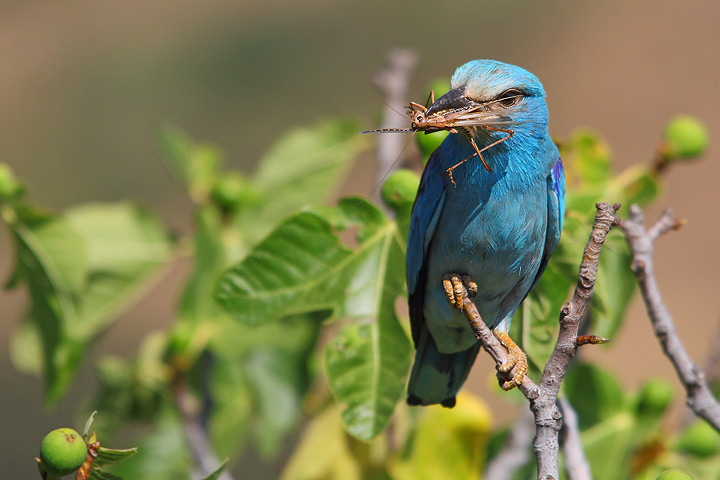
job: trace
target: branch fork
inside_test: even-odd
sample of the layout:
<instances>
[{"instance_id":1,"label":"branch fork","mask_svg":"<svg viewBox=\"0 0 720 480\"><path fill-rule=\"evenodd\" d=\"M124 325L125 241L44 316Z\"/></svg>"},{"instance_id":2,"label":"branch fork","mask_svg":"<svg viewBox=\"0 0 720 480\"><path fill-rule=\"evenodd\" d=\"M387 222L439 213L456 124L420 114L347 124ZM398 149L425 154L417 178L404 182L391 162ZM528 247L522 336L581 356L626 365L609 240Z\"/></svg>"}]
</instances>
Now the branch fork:
<instances>
[{"instance_id":1,"label":"branch fork","mask_svg":"<svg viewBox=\"0 0 720 480\"><path fill-rule=\"evenodd\" d=\"M585 248L579 271L578 280L572 299L562 307L559 320L560 330L557 342L538 385L526 376L518 387L529 401L536 428L536 435L533 444L538 466L538 479L547 480L555 480L559 478L558 466L559 434L563 424L563 415L558 405L558 395L561 383L578 346L590 343L604 343L606 339L590 336L578 337L578 327L592 296L599 263L599 256L606 237L610 229L618 223L615 214L621 205L615 204L599 203L592 232ZM479 342L498 365L504 364L507 359L507 352L482 320L472 300L465 294L463 298L463 310ZM565 450L573 453L574 466L581 465L574 470L583 473L572 477L578 479L589 478L589 469L579 444ZM577 434L565 435L565 441L580 441ZM567 403L563 407L567 413L570 407ZM570 422L570 427L576 427L576 423Z\"/></svg>"},{"instance_id":2,"label":"branch fork","mask_svg":"<svg viewBox=\"0 0 720 480\"><path fill-rule=\"evenodd\" d=\"M618 223L624 233L632 254L632 269L638 282L654 332L665 354L670 360L686 391L688 407L698 416L704 419L720 433L720 404L714 397L707 383L704 371L697 365L693 363L675 329L673 320L663 301L655 278L653 263L654 242L665 233L680 228L684 222L675 219L670 209L665 210L650 228L645 228L643 211L634 204L630 209L628 219Z\"/></svg>"}]
</instances>

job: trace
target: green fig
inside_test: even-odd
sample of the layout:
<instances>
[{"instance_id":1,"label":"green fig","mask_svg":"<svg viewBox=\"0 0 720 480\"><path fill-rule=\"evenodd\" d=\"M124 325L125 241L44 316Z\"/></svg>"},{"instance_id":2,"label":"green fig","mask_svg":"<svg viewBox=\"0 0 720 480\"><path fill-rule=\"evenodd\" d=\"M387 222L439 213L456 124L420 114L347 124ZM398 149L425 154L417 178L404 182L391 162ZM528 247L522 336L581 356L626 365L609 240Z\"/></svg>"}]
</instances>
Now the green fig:
<instances>
[{"instance_id":1,"label":"green fig","mask_svg":"<svg viewBox=\"0 0 720 480\"><path fill-rule=\"evenodd\" d=\"M696 157L703 153L707 148L709 144L709 135L706 126L698 119L692 116L684 115L678 115L671 119L666 128L663 135L664 141L663 156L667 159L688 159Z\"/></svg>"},{"instance_id":2,"label":"green fig","mask_svg":"<svg viewBox=\"0 0 720 480\"><path fill-rule=\"evenodd\" d=\"M420 182L420 176L415 172L408 169L398 169L389 176L384 183L381 189L381 198L385 204L394 209L405 203L414 201Z\"/></svg>"},{"instance_id":3,"label":"green fig","mask_svg":"<svg viewBox=\"0 0 720 480\"><path fill-rule=\"evenodd\" d=\"M639 413L643 413L659 415L668 407L673 400L675 393L671 384L665 380L660 378L655 378L647 381L643 386L640 393L637 409Z\"/></svg>"},{"instance_id":4,"label":"green fig","mask_svg":"<svg viewBox=\"0 0 720 480\"><path fill-rule=\"evenodd\" d=\"M82 436L74 430L69 428L59 428L48 433L41 442L40 457L42 467L50 476L61 477L72 473L76 471L81 467L87 456L87 446Z\"/></svg>"},{"instance_id":5,"label":"green fig","mask_svg":"<svg viewBox=\"0 0 720 480\"><path fill-rule=\"evenodd\" d=\"M674 469L665 471L658 476L656 480L693 480L693 477L680 470Z\"/></svg>"},{"instance_id":6,"label":"green fig","mask_svg":"<svg viewBox=\"0 0 720 480\"><path fill-rule=\"evenodd\" d=\"M717 454L720 450L720 434L704 420L697 420L687 428L678 440L676 447L679 451L685 452L700 457L709 457Z\"/></svg>"}]
</instances>

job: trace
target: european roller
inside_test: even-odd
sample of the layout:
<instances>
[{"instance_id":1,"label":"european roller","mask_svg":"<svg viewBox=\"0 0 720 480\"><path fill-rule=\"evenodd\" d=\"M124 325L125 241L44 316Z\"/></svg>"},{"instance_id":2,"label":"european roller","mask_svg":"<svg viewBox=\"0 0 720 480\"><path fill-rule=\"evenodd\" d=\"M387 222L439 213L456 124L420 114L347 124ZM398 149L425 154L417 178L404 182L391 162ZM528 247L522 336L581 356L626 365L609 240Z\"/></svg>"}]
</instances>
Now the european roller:
<instances>
[{"instance_id":1,"label":"european roller","mask_svg":"<svg viewBox=\"0 0 720 480\"><path fill-rule=\"evenodd\" d=\"M413 208L407 252L407 278L410 316L416 355L409 382L407 402L411 405L441 404L447 407L455 406L455 397L465 381L480 348L467 320L453 298L453 290L461 283L470 292L482 318L509 352L509 361L497 368L503 373L515 373L502 387L507 389L520 384L527 370L527 358L507 334L513 314L541 276L559 240L564 214L564 173L559 153L548 132L548 113L543 86L533 74L519 67L490 60L474 60L458 68L452 78L450 91L432 104L418 119L453 120L452 132L431 156L425 168Z\"/></svg>"}]
</instances>

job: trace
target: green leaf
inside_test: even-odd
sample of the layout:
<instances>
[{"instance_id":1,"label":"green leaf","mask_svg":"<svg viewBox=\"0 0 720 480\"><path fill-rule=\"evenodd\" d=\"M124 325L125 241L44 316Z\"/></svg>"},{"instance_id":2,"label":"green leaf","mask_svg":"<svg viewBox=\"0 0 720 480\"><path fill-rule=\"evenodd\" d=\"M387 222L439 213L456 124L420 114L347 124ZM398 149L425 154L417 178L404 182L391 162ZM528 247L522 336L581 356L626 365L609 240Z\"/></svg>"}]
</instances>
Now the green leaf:
<instances>
[{"instance_id":1,"label":"green leaf","mask_svg":"<svg viewBox=\"0 0 720 480\"><path fill-rule=\"evenodd\" d=\"M326 198L329 190L328 186L335 186L339 175L344 174L349 165L349 161L363 148L368 144L368 140L357 133L359 129L355 122L344 120L337 120L319 124L312 128L297 129L285 135L260 162L254 179L258 188L266 192L274 194L273 202L267 206L263 213L275 218L279 218L301 205L318 203Z\"/></svg>"},{"instance_id":2,"label":"green leaf","mask_svg":"<svg viewBox=\"0 0 720 480\"><path fill-rule=\"evenodd\" d=\"M218 355L217 360L213 362L213 366L209 381L209 392L214 403L208 423L208 430L217 455L222 456L233 454L243 449L250 437L255 419L256 406L249 386L247 382L246 372L241 360L234 356L226 358Z\"/></svg>"},{"instance_id":3,"label":"green leaf","mask_svg":"<svg viewBox=\"0 0 720 480\"><path fill-rule=\"evenodd\" d=\"M577 412L581 428L589 427L609 417L623 408L624 398L622 387L612 374L606 371L587 363L578 363L573 366L567 374L563 383L565 393Z\"/></svg>"},{"instance_id":4,"label":"green leaf","mask_svg":"<svg viewBox=\"0 0 720 480\"><path fill-rule=\"evenodd\" d=\"M357 322L344 327L339 340L330 343L326 351L325 361L330 383L339 401L349 405L343 416L350 432L363 440L372 438L383 428L402 393L404 378L409 367L410 343L395 314L395 300L404 291L404 245L394 222L389 222L377 208L360 199L345 199L329 217L339 226L360 224L356 236L359 246L353 250L341 245L329 222L316 214L305 212L292 217L281 224L240 263L225 273L219 282L215 297L236 320L252 324L291 314L323 310L331 311L334 318L355 318Z\"/></svg>"},{"instance_id":5,"label":"green leaf","mask_svg":"<svg viewBox=\"0 0 720 480\"><path fill-rule=\"evenodd\" d=\"M563 383L564 392L569 402L577 412L583 446L591 466L594 478L629 478L632 457L643 442L652 438L658 433L655 429L658 425L656 421L651 425L638 423L636 416L629 412L627 406L631 402L627 402L621 386L612 373L587 363L580 363L571 367Z\"/></svg>"},{"instance_id":6,"label":"green leaf","mask_svg":"<svg viewBox=\"0 0 720 480\"><path fill-rule=\"evenodd\" d=\"M458 479L479 478L485 463L485 450L490 437L492 417L487 405L479 399L467 393L460 393L455 408L449 409L438 406L425 407L407 446L403 449L398 450L390 461L390 471L394 480L431 480L443 478Z\"/></svg>"},{"instance_id":7,"label":"green leaf","mask_svg":"<svg viewBox=\"0 0 720 480\"><path fill-rule=\"evenodd\" d=\"M328 344L325 353L325 367L332 390L338 401L347 405L341 416L350 433L360 439L367 440L374 438L386 425L404 388L404 382L400 381L407 375L409 364L409 347L405 333L395 319L388 318L384 321L379 319L377 323L363 325L353 324L345 326L337 337Z\"/></svg>"},{"instance_id":8,"label":"green leaf","mask_svg":"<svg viewBox=\"0 0 720 480\"><path fill-rule=\"evenodd\" d=\"M569 139L563 142L561 151L564 161L569 164L568 169L570 174L568 180L573 181L578 181L585 185L603 185L611 178L611 154L608 144L595 132L588 129L579 129L573 133Z\"/></svg>"},{"instance_id":9,"label":"green leaf","mask_svg":"<svg viewBox=\"0 0 720 480\"><path fill-rule=\"evenodd\" d=\"M97 468L92 468L90 475L90 480L123 480L121 477L114 475Z\"/></svg>"},{"instance_id":10,"label":"green leaf","mask_svg":"<svg viewBox=\"0 0 720 480\"><path fill-rule=\"evenodd\" d=\"M25 321L21 322L11 334L10 340L8 348L13 365L19 372L41 376L43 372L43 341L39 330L36 325L30 318L26 318Z\"/></svg>"},{"instance_id":11,"label":"green leaf","mask_svg":"<svg viewBox=\"0 0 720 480\"><path fill-rule=\"evenodd\" d=\"M621 411L606 418L601 422L584 430L581 435L582 443L591 466L593 478L633 478L629 476L632 454L637 446L639 432L633 415L625 411ZM573 403L574 408L578 409L578 405Z\"/></svg>"},{"instance_id":12,"label":"green leaf","mask_svg":"<svg viewBox=\"0 0 720 480\"><path fill-rule=\"evenodd\" d=\"M276 456L283 444L282 439L297 426L300 416L302 398L310 384L309 363L317 338L320 326L327 315L321 313L284 319L252 327L229 321L223 323L209 345L214 359L210 385L214 406L210 419L210 433L219 455L230 455L242 446L251 432L259 451L266 459Z\"/></svg>"},{"instance_id":13,"label":"green leaf","mask_svg":"<svg viewBox=\"0 0 720 480\"><path fill-rule=\"evenodd\" d=\"M350 200L341 201L340 208L349 219L362 222L363 227L358 233L358 239L362 242L361 247L370 246L361 261L346 294L345 315L366 315L371 319L344 326L338 336L327 345L325 352L325 367L332 390L339 402L347 404L347 408L343 411L343 419L350 433L363 441L374 438L386 425L398 400L403 393L404 383L397 380L404 378L409 368L410 345L406 334L400 325L395 310L395 299L404 293L404 244L400 243L394 223L385 223L378 211ZM374 241L379 232L383 234L382 241ZM385 231L390 226L394 231Z\"/></svg>"},{"instance_id":14,"label":"green leaf","mask_svg":"<svg viewBox=\"0 0 720 480\"><path fill-rule=\"evenodd\" d=\"M91 407L104 413L95 420L96 428L106 434L111 433L130 422L137 421L152 421L169 402L166 394L170 381L168 367L163 361L167 340L166 332L152 332L144 338L136 358L130 361L118 357L106 356L101 359L98 366L98 373L100 388Z\"/></svg>"},{"instance_id":15,"label":"green leaf","mask_svg":"<svg viewBox=\"0 0 720 480\"><path fill-rule=\"evenodd\" d=\"M254 394L258 416L256 420L259 424L255 431L259 451L268 458L275 455L279 452L282 438L295 427L299 418L303 390L302 386L307 383L306 365L295 363L299 358L290 352L286 352L259 346L247 355L246 368L249 383L252 387Z\"/></svg>"},{"instance_id":16,"label":"green leaf","mask_svg":"<svg viewBox=\"0 0 720 480\"><path fill-rule=\"evenodd\" d=\"M609 186L610 193L607 198L614 198L626 205L637 204L642 207L647 205L658 198L661 192L661 185L658 178L648 167L641 165L636 165L628 168L619 175L613 178Z\"/></svg>"},{"instance_id":17,"label":"green leaf","mask_svg":"<svg viewBox=\"0 0 720 480\"><path fill-rule=\"evenodd\" d=\"M592 315L592 322L591 333L603 337L613 339L620 327L635 290L636 282L631 269L631 258L626 241L620 232L611 232L606 239L601 256L595 286L595 291L591 301Z\"/></svg>"},{"instance_id":18,"label":"green leaf","mask_svg":"<svg viewBox=\"0 0 720 480\"><path fill-rule=\"evenodd\" d=\"M207 199L216 179L219 168L222 162L222 158L218 149L210 145L198 144L180 130L172 126L166 125L161 127L158 134L160 149L164 159L170 170L180 181L188 187L192 199L198 203L204 203Z\"/></svg>"},{"instance_id":19,"label":"green leaf","mask_svg":"<svg viewBox=\"0 0 720 480\"><path fill-rule=\"evenodd\" d=\"M179 320L172 330L168 353L179 366L194 364L198 356L205 348L206 344L215 332L217 323L227 317L212 296L218 275L228 266L230 259L237 257L240 248L236 237L223 221L221 213L214 206L208 205L201 208L197 215L193 249L193 271L184 289L179 305Z\"/></svg>"},{"instance_id":20,"label":"green leaf","mask_svg":"<svg viewBox=\"0 0 720 480\"><path fill-rule=\"evenodd\" d=\"M321 217L310 213L300 213L283 222L247 255L244 260L224 273L220 278L215 291L215 298L234 319L250 325L288 315L326 309L337 309L351 278L344 274L352 265L353 255L351 250L342 246L332 231L331 225Z\"/></svg>"},{"instance_id":21,"label":"green leaf","mask_svg":"<svg viewBox=\"0 0 720 480\"><path fill-rule=\"evenodd\" d=\"M72 339L70 325L77 323L77 312L73 300L73 288L78 289L82 281L77 273L85 258L82 239L63 219L48 219L28 224L18 221L10 225L16 239L17 277L27 284L31 298L31 306L20 335L12 339L25 342L34 338L40 339L42 347L42 369L46 391L46 401L51 404L57 401L67 387L82 355L82 343ZM36 368L39 364L19 358L19 363L27 368ZM15 346L12 351L17 352L22 351L22 346ZM72 264L73 257L78 259L77 265ZM35 334L29 333L28 328L34 330Z\"/></svg>"},{"instance_id":22,"label":"green leaf","mask_svg":"<svg viewBox=\"0 0 720 480\"><path fill-rule=\"evenodd\" d=\"M124 461L134 456L138 451L137 447L126 449L112 449L101 447L96 450L98 454L93 464L98 466L114 464Z\"/></svg>"},{"instance_id":23,"label":"green leaf","mask_svg":"<svg viewBox=\"0 0 720 480\"><path fill-rule=\"evenodd\" d=\"M541 373L554 348L557 336L559 312L563 304L567 299L572 285L572 279L560 272L552 262L546 269L539 283L523 301L515 315L511 324L511 337L515 339L527 355L532 374L537 375Z\"/></svg>"},{"instance_id":24,"label":"green leaf","mask_svg":"<svg viewBox=\"0 0 720 480\"><path fill-rule=\"evenodd\" d=\"M136 442L138 453L129 461L116 464L111 467L114 474L126 479L181 480L190 478L189 474L191 463L187 449L185 437L181 423L172 407L168 406L156 416L152 431Z\"/></svg>"},{"instance_id":25,"label":"green leaf","mask_svg":"<svg viewBox=\"0 0 720 480\"><path fill-rule=\"evenodd\" d=\"M388 449L387 440L382 434L369 443L361 443L349 436L344 430L340 415L340 406L333 405L312 417L302 437L280 476L280 480L356 480L372 478L374 474L381 478L387 477L378 475L383 469Z\"/></svg>"},{"instance_id":26,"label":"green leaf","mask_svg":"<svg viewBox=\"0 0 720 480\"><path fill-rule=\"evenodd\" d=\"M171 244L162 224L146 210L131 204L120 203L116 204L91 204L73 208L67 212L66 217L73 229L79 233L86 247L88 267L86 288L79 293L78 310L79 321L72 325L74 335L89 338L96 335L110 323L114 317L137 299L149 286L158 273L171 259Z\"/></svg>"},{"instance_id":27,"label":"green leaf","mask_svg":"<svg viewBox=\"0 0 720 480\"><path fill-rule=\"evenodd\" d=\"M263 199L258 208L240 212L236 222L237 231L242 234L246 244L253 246L270 231L278 221L305 206L323 202L336 192L358 152L369 146L369 139L356 133L361 129L353 122L345 120L335 120L321 123L312 127L294 130L284 135L270 151L259 163L253 182Z\"/></svg>"},{"instance_id":28,"label":"green leaf","mask_svg":"<svg viewBox=\"0 0 720 480\"><path fill-rule=\"evenodd\" d=\"M16 278L27 283L31 297L31 307L24 324L14 338L15 359L22 368L36 370L41 363L46 387L46 401L51 404L58 400L68 386L89 344L148 284L154 273L168 261L170 252L168 239L157 221L142 210L127 204L112 205L91 205L71 209L66 215L57 217L39 216L27 210L16 210L17 218L10 225L15 236L18 260ZM39 340L42 344L42 362L27 358L26 350L38 352L30 344Z\"/></svg>"},{"instance_id":29,"label":"green leaf","mask_svg":"<svg viewBox=\"0 0 720 480\"><path fill-rule=\"evenodd\" d=\"M202 480L218 480L226 468L228 463L229 459L225 459L215 471L214 471L209 475L203 478Z\"/></svg>"}]
</instances>

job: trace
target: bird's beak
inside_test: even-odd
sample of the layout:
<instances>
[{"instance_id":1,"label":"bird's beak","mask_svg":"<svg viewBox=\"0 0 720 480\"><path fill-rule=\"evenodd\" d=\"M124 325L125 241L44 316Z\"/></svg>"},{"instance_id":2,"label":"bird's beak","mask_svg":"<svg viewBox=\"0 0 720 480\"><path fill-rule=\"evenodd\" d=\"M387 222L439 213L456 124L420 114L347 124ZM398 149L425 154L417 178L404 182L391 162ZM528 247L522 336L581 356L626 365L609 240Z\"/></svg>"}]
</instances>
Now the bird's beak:
<instances>
[{"instance_id":1,"label":"bird's beak","mask_svg":"<svg viewBox=\"0 0 720 480\"><path fill-rule=\"evenodd\" d=\"M467 97L465 87L460 87L451 90L435 101L427 110L426 115L428 116L449 111L454 111L470 109L476 107L478 104Z\"/></svg>"}]
</instances>

